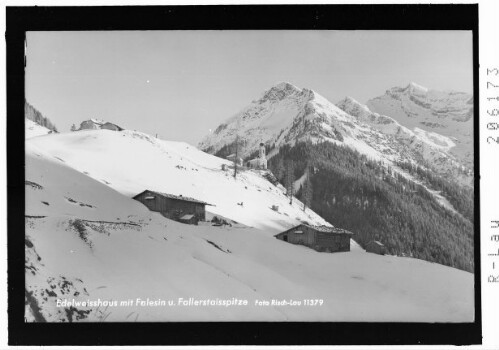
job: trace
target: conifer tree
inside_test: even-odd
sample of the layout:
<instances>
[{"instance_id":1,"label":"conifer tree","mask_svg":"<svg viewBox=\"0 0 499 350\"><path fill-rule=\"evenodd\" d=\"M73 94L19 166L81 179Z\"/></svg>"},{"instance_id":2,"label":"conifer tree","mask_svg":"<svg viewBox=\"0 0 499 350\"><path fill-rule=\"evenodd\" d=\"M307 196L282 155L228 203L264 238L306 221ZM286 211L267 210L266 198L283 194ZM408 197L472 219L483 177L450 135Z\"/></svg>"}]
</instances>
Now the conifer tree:
<instances>
[{"instance_id":1,"label":"conifer tree","mask_svg":"<svg viewBox=\"0 0 499 350\"><path fill-rule=\"evenodd\" d=\"M286 169L285 180L285 185L287 192L288 197L289 196L290 200L290 204L292 204L293 194L294 194L294 190L293 185L294 187L294 164L293 160L288 160Z\"/></svg>"},{"instance_id":2,"label":"conifer tree","mask_svg":"<svg viewBox=\"0 0 499 350\"><path fill-rule=\"evenodd\" d=\"M307 171L306 178L303 185L302 192L302 198L304 206L303 207L303 211L305 211L306 207L310 207L312 199L313 193L312 183L310 177L311 176L308 170Z\"/></svg>"},{"instance_id":3,"label":"conifer tree","mask_svg":"<svg viewBox=\"0 0 499 350\"><path fill-rule=\"evenodd\" d=\"M235 155L233 165L234 163L234 179L238 178L237 177L238 165L238 145L239 137L240 136L236 135L235 146Z\"/></svg>"},{"instance_id":4,"label":"conifer tree","mask_svg":"<svg viewBox=\"0 0 499 350\"><path fill-rule=\"evenodd\" d=\"M278 180L282 180L284 175L286 171L283 160L281 157L279 157L275 164L274 169L274 174Z\"/></svg>"}]
</instances>

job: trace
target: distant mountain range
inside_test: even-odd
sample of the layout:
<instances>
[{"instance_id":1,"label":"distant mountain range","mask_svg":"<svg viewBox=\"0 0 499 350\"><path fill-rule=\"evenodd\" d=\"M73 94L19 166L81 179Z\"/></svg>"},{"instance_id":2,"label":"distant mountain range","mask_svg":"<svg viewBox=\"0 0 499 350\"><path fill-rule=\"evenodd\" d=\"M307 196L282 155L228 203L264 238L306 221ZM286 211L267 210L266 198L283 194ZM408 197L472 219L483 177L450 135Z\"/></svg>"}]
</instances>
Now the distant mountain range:
<instances>
[{"instance_id":1,"label":"distant mountain range","mask_svg":"<svg viewBox=\"0 0 499 350\"><path fill-rule=\"evenodd\" d=\"M253 156L262 142L266 145L270 168L283 184L289 176L284 169L292 168L294 179L309 176L315 189L311 208L333 224L359 233L359 243L365 244L372 239L383 240L393 254L405 254L470 270L473 265L473 107L473 97L467 93L429 90L414 83L390 89L383 96L372 99L365 105L349 96L334 104L312 90L299 88L289 83L280 83L266 91L257 99L220 125L200 142L199 147L204 151L223 157L235 152L237 136L239 154L247 159Z\"/></svg>"},{"instance_id":2,"label":"distant mountain range","mask_svg":"<svg viewBox=\"0 0 499 350\"><path fill-rule=\"evenodd\" d=\"M473 113L472 96L462 93L427 90L413 83L404 88L394 88L387 91L387 95L371 100L368 104L371 108L358 102L351 97L347 97L336 104L330 102L316 92L308 89L300 89L289 83L281 83L268 90L258 99L252 102L241 111L218 126L213 133L206 136L199 144L200 149L223 157L233 152L233 143L239 134L239 152L243 157L247 157L258 149L258 145L262 142L272 149L277 149L285 144L293 145L301 141L309 140L313 142L327 141L347 146L371 158L392 165L400 161L423 165L441 174L455 178L461 183L470 185L473 171L472 146L472 117ZM390 106L390 113L378 113L385 106ZM277 151L270 152L270 158Z\"/></svg>"}]
</instances>

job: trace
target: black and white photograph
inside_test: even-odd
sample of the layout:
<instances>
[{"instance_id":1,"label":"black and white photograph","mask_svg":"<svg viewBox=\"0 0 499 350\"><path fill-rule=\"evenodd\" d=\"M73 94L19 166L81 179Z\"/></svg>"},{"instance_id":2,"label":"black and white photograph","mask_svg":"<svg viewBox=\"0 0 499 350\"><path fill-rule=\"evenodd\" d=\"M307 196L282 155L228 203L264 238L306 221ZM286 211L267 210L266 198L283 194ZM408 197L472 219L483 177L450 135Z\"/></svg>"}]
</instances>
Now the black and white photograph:
<instances>
[{"instance_id":1,"label":"black and white photograph","mask_svg":"<svg viewBox=\"0 0 499 350\"><path fill-rule=\"evenodd\" d=\"M7 188L7 284L8 346L48 346L225 346L427 346L474 345L491 350L499 339L490 332L497 314L497 242L493 160L496 155L499 67L487 58L492 47L484 44L492 23L482 4L371 5L365 4L270 5L206 4L80 6L56 4L6 7Z\"/></svg>"},{"instance_id":2,"label":"black and white photograph","mask_svg":"<svg viewBox=\"0 0 499 350\"><path fill-rule=\"evenodd\" d=\"M347 31L300 30L188 31L150 31L28 32L26 36L25 135L26 228L25 233L26 322L314 321L319 322L470 322L474 321L474 234L473 81L472 36L470 31Z\"/></svg>"}]
</instances>

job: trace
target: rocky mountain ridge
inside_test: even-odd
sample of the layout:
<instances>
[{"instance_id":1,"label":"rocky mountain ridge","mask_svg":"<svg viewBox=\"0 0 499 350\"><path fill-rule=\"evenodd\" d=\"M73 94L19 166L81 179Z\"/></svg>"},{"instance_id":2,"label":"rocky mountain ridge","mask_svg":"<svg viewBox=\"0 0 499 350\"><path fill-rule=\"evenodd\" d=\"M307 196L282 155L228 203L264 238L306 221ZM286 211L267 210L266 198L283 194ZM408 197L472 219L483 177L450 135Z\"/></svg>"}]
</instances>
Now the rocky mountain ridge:
<instances>
[{"instance_id":1,"label":"rocky mountain ridge","mask_svg":"<svg viewBox=\"0 0 499 350\"><path fill-rule=\"evenodd\" d=\"M225 155L221 150L231 153L237 136L239 153L246 158L258 149L258 145L262 142L270 149L270 158L284 144L292 145L302 141L321 142L326 141L344 145L365 154L370 158L392 165L400 161L431 166L441 174L457 176L461 173L469 174L473 171L469 159L462 156L461 150L455 151L458 146L472 142L462 137L453 137L449 129L447 133L440 133L430 126L442 119L455 121L453 125L470 124L469 111L464 111L461 107L469 101L470 97L462 93L448 93L429 90L413 83L404 88L394 88L387 91L388 96L397 96L398 101L408 101L422 108L440 108L438 113L444 115L444 111L448 110L450 114L439 119L425 120L426 124L416 123L408 124L391 114L380 113L350 97L344 99L335 105L313 90L299 88L289 83L279 83L263 93L260 98L253 101L246 107L220 125L200 142L199 148L212 154ZM454 99L459 105L451 108ZM470 184L471 177L462 181Z\"/></svg>"},{"instance_id":2,"label":"rocky mountain ridge","mask_svg":"<svg viewBox=\"0 0 499 350\"><path fill-rule=\"evenodd\" d=\"M425 88L411 82L407 87L397 87L387 90L384 95L369 100L366 104L371 111L381 114L390 116L402 125L412 130L417 128L428 132L437 133L450 139L456 144L448 152L457 158L467 168L473 168L473 96L467 93L454 91L438 91Z\"/></svg>"}]
</instances>

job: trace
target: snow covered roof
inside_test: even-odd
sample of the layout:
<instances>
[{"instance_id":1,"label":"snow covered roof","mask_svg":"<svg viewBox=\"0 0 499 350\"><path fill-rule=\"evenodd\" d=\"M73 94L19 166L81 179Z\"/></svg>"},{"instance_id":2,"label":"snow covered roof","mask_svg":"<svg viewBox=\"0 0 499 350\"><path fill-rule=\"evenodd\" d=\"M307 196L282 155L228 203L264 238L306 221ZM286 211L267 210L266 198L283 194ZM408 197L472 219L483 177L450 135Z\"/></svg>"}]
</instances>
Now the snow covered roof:
<instances>
[{"instance_id":1,"label":"snow covered roof","mask_svg":"<svg viewBox=\"0 0 499 350\"><path fill-rule=\"evenodd\" d=\"M412 82L411 81L407 87L407 88L413 91L421 93L426 93L428 92L428 88L422 86L416 83Z\"/></svg>"},{"instance_id":2,"label":"snow covered roof","mask_svg":"<svg viewBox=\"0 0 499 350\"><path fill-rule=\"evenodd\" d=\"M330 226L324 226L326 225L319 226L315 225L301 224L303 225L313 229L317 231L322 232L338 234L349 234L353 235L353 233L347 230Z\"/></svg>"},{"instance_id":3,"label":"snow covered roof","mask_svg":"<svg viewBox=\"0 0 499 350\"><path fill-rule=\"evenodd\" d=\"M183 216L179 219L184 220L189 220L193 218L195 216L192 214L187 214Z\"/></svg>"},{"instance_id":4,"label":"snow covered roof","mask_svg":"<svg viewBox=\"0 0 499 350\"><path fill-rule=\"evenodd\" d=\"M381 242L377 241L374 241L370 242L380 246L384 246Z\"/></svg>"},{"instance_id":5,"label":"snow covered roof","mask_svg":"<svg viewBox=\"0 0 499 350\"><path fill-rule=\"evenodd\" d=\"M321 225L321 226L317 225L301 224L278 234L274 236L276 236L285 232L291 231L296 229L302 226L305 226L313 229L314 230L321 232L335 234L344 234L353 235L353 233L347 230L330 226Z\"/></svg>"},{"instance_id":6,"label":"snow covered roof","mask_svg":"<svg viewBox=\"0 0 499 350\"><path fill-rule=\"evenodd\" d=\"M141 194L147 191L160 196L172 199L181 200L196 203L208 205L212 205L202 201L193 198L181 195L176 195L159 192L154 191L150 190L146 190L133 197L135 198Z\"/></svg>"},{"instance_id":7,"label":"snow covered roof","mask_svg":"<svg viewBox=\"0 0 499 350\"><path fill-rule=\"evenodd\" d=\"M82 124L84 123L88 123L89 122L94 124L100 127L104 126L105 125L113 125L117 127L119 129L123 130L123 128L122 128L116 124L111 122L108 122L103 120L92 118L91 119L83 121Z\"/></svg>"}]
</instances>

